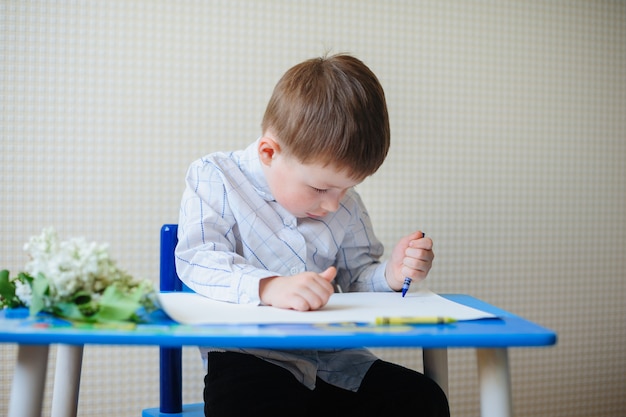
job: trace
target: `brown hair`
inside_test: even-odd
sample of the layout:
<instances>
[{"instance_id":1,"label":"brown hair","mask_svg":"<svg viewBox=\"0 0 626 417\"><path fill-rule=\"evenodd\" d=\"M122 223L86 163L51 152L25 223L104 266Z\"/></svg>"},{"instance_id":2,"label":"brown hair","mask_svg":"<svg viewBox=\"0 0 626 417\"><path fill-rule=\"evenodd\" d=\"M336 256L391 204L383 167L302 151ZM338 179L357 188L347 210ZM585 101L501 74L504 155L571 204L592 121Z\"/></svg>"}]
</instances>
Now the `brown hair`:
<instances>
[{"instance_id":1,"label":"brown hair","mask_svg":"<svg viewBox=\"0 0 626 417\"><path fill-rule=\"evenodd\" d=\"M310 59L290 68L277 83L266 109L262 124L263 132L272 132L286 154L293 156L302 163L322 163L326 165L334 165L339 169L346 169L353 178L361 180L375 172L386 158L390 144L390 131L386 103L383 89L374 73L360 60L344 53L330 56Z\"/></svg>"}]
</instances>

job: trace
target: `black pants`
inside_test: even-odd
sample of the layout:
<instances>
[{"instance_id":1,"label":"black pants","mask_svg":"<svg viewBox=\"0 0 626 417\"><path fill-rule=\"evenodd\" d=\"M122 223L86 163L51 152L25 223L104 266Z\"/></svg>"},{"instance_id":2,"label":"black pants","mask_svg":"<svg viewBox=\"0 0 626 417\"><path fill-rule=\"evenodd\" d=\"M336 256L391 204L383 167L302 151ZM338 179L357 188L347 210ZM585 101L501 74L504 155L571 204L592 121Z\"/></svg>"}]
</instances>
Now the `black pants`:
<instances>
[{"instance_id":1,"label":"black pants","mask_svg":"<svg viewBox=\"0 0 626 417\"><path fill-rule=\"evenodd\" d=\"M210 352L209 357L209 366L204 389L205 413L206 417L285 416L293 417L324 416L356 416L361 417L400 416L449 417L449 409L446 396L437 384L422 374L395 364L379 360L370 367L357 393L345 390L326 383L318 378L315 390L310 390L296 380L289 371L251 355L232 352Z\"/></svg>"}]
</instances>

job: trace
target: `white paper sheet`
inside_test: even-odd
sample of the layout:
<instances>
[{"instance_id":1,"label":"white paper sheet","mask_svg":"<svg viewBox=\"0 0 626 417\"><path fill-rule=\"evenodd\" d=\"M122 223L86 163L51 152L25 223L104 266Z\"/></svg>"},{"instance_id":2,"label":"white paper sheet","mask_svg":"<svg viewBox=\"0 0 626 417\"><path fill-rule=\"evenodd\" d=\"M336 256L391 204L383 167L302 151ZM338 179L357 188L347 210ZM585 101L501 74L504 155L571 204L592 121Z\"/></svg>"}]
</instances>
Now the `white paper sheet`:
<instances>
[{"instance_id":1,"label":"white paper sheet","mask_svg":"<svg viewBox=\"0 0 626 417\"><path fill-rule=\"evenodd\" d=\"M403 299L399 293L334 293L325 307L316 311L301 312L265 306L255 306L235 304L212 300L195 293L183 292L159 293L159 299L162 309L174 320L183 324L274 324L297 323L313 324L334 323L375 323L377 317L435 316L448 317L458 320L471 320L495 317L491 314L456 303L427 290L409 293Z\"/></svg>"}]
</instances>

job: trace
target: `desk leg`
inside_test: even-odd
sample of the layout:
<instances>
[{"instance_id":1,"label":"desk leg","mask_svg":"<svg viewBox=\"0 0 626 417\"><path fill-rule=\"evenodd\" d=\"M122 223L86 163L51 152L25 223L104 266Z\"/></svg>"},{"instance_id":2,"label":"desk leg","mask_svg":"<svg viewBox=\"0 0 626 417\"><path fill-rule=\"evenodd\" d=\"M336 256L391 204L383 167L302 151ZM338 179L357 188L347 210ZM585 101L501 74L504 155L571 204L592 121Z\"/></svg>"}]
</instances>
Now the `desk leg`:
<instances>
[{"instance_id":1,"label":"desk leg","mask_svg":"<svg viewBox=\"0 0 626 417\"><path fill-rule=\"evenodd\" d=\"M480 385L481 407L481 417L512 417L512 401L508 357L508 353L506 348L493 348L491 349L484 348L476 350L477 356L478 373Z\"/></svg>"},{"instance_id":2,"label":"desk leg","mask_svg":"<svg viewBox=\"0 0 626 417\"><path fill-rule=\"evenodd\" d=\"M423 356L424 374L436 382L448 397L448 362L447 349L423 349Z\"/></svg>"},{"instance_id":3,"label":"desk leg","mask_svg":"<svg viewBox=\"0 0 626 417\"><path fill-rule=\"evenodd\" d=\"M51 417L77 417L77 410L80 382L83 352L83 345L59 345L57 349L57 353L53 391Z\"/></svg>"},{"instance_id":4,"label":"desk leg","mask_svg":"<svg viewBox=\"0 0 626 417\"><path fill-rule=\"evenodd\" d=\"M12 387L9 408L9 417L37 417L41 416L42 407L45 385L49 349L49 345L19 345L18 350L18 354L16 367L14 371Z\"/></svg>"}]
</instances>

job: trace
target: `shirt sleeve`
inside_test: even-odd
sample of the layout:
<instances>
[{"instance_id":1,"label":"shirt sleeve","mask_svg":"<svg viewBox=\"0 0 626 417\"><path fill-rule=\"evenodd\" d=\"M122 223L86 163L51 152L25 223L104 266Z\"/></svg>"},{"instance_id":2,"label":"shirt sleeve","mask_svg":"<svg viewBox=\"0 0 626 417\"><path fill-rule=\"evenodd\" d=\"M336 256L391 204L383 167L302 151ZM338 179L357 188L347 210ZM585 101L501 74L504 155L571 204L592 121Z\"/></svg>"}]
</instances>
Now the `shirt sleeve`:
<instances>
[{"instance_id":1,"label":"shirt sleeve","mask_svg":"<svg viewBox=\"0 0 626 417\"><path fill-rule=\"evenodd\" d=\"M177 272L181 280L189 287L198 293L217 300L245 304L260 304L259 291L259 283L261 279L277 275L271 271L250 265L237 251L239 243L235 235L237 226L226 196L227 191L220 168L207 160L194 162L187 171L184 191L179 216L178 236L179 241L175 251L175 259Z\"/></svg>"},{"instance_id":2,"label":"shirt sleeve","mask_svg":"<svg viewBox=\"0 0 626 417\"><path fill-rule=\"evenodd\" d=\"M385 292L394 291L389 286L385 278L386 262L379 261L385 248L375 235L370 217L358 193L352 191L349 200L350 211L354 213L351 226L344 236L337 258L338 275L337 280L342 289L349 292Z\"/></svg>"}]
</instances>

